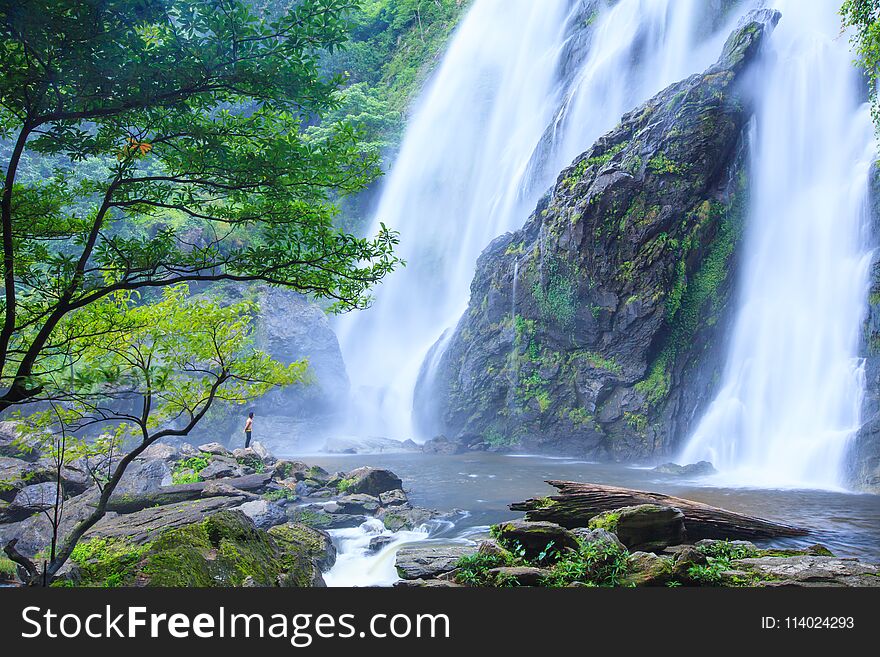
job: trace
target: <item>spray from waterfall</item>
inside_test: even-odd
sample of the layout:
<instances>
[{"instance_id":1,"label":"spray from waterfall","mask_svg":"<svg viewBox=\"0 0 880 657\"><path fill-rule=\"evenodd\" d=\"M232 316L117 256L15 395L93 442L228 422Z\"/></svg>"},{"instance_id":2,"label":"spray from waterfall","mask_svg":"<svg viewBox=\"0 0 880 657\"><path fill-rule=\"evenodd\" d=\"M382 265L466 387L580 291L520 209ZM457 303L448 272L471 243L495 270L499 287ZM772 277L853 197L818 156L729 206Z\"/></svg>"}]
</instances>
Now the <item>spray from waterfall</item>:
<instances>
[{"instance_id":1,"label":"spray from waterfall","mask_svg":"<svg viewBox=\"0 0 880 657\"><path fill-rule=\"evenodd\" d=\"M741 268L739 305L720 390L680 456L685 463L707 458L721 471L723 481L741 485L839 488L848 441L859 428L864 381L863 363L857 355L868 290L869 249L865 237L868 169L876 151L868 108L860 99L859 85L863 83L853 65L846 38L840 36L836 2L775 2L782 14L764 70L757 80L756 136L751 150L751 197Z\"/></svg>"}]
</instances>

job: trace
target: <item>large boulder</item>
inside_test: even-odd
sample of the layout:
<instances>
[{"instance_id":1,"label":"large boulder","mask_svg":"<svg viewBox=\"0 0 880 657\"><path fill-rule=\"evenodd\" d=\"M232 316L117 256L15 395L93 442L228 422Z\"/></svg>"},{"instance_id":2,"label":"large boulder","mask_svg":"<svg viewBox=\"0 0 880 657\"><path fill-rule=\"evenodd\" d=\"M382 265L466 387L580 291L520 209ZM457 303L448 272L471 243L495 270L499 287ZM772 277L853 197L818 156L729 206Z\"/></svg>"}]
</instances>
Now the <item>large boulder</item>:
<instances>
[{"instance_id":1,"label":"large boulder","mask_svg":"<svg viewBox=\"0 0 880 657\"><path fill-rule=\"evenodd\" d=\"M327 532L301 524L293 523L287 523L273 527L267 531L277 544L289 552L300 550L304 551L307 556L314 561L321 572L327 572L334 564L337 557L337 552L332 540Z\"/></svg>"},{"instance_id":2,"label":"large boulder","mask_svg":"<svg viewBox=\"0 0 880 657\"><path fill-rule=\"evenodd\" d=\"M117 497L129 495L134 496L157 491L164 486L172 485L172 467L169 462L163 459L143 458L136 458L128 465L114 493Z\"/></svg>"},{"instance_id":3,"label":"large boulder","mask_svg":"<svg viewBox=\"0 0 880 657\"><path fill-rule=\"evenodd\" d=\"M341 489L348 493L362 493L376 497L387 492L402 488L402 480L390 470L367 467L361 467L346 474L345 484Z\"/></svg>"},{"instance_id":4,"label":"large boulder","mask_svg":"<svg viewBox=\"0 0 880 657\"><path fill-rule=\"evenodd\" d=\"M18 428L20 423L12 421L4 421L0 423L0 457L7 457L19 459L27 461L36 461L40 456L40 451L33 441L22 435Z\"/></svg>"},{"instance_id":5,"label":"large boulder","mask_svg":"<svg viewBox=\"0 0 880 657\"><path fill-rule=\"evenodd\" d=\"M479 436L488 444L519 443L522 449L626 460L670 452L713 398L724 359L724 333L727 329L747 181L745 147L752 107L741 80L779 16L778 12L754 13L730 36L716 65L669 87L623 117L619 125L571 162L520 230L496 238L477 261L469 305L450 337L444 336L427 357L415 391L414 411L423 434L458 437Z\"/></svg>"},{"instance_id":6,"label":"large boulder","mask_svg":"<svg viewBox=\"0 0 880 657\"><path fill-rule=\"evenodd\" d=\"M238 509L240 511L250 518L257 527L261 529L267 529L276 525L287 523L287 515L283 507L277 504L262 499L249 501L241 505Z\"/></svg>"},{"instance_id":7,"label":"large boulder","mask_svg":"<svg viewBox=\"0 0 880 657\"><path fill-rule=\"evenodd\" d=\"M521 520L515 520L502 523L496 526L496 535L499 541L508 547L519 546L524 550L523 556L529 560L538 558L542 553L546 554L551 551L563 552L567 549L578 550L578 542L574 534L561 526L548 522L533 522Z\"/></svg>"},{"instance_id":8,"label":"large boulder","mask_svg":"<svg viewBox=\"0 0 880 657\"><path fill-rule=\"evenodd\" d=\"M222 457L215 458L204 468L199 471L199 476L202 480L207 481L217 479L238 477L243 475L243 468L234 459Z\"/></svg>"},{"instance_id":9,"label":"large boulder","mask_svg":"<svg viewBox=\"0 0 880 657\"><path fill-rule=\"evenodd\" d=\"M662 557L650 552L635 551L627 558L628 573L623 581L624 585L637 586L664 586L672 579L673 571L673 560L668 557Z\"/></svg>"},{"instance_id":10,"label":"large boulder","mask_svg":"<svg viewBox=\"0 0 880 657\"><path fill-rule=\"evenodd\" d=\"M73 555L74 566L67 576L73 583L84 586L141 586L166 587L307 586L322 585L323 581L310 553L310 548L289 535L278 541L271 535L257 529L246 515L237 511L218 511L205 518L167 528L143 541L135 541L124 535L85 540Z\"/></svg>"},{"instance_id":11,"label":"large boulder","mask_svg":"<svg viewBox=\"0 0 880 657\"><path fill-rule=\"evenodd\" d=\"M652 504L645 504L621 508L596 515L590 521L590 528L602 528L614 533L630 551L652 551L661 550L668 546L682 543L685 539L684 515L676 508Z\"/></svg>"},{"instance_id":12,"label":"large boulder","mask_svg":"<svg viewBox=\"0 0 880 657\"><path fill-rule=\"evenodd\" d=\"M447 546L431 545L425 546L416 544L402 547L397 551L395 565L399 576L406 580L429 579L453 570L460 558L475 553L476 548L472 546L460 545L451 545Z\"/></svg>"},{"instance_id":13,"label":"large boulder","mask_svg":"<svg viewBox=\"0 0 880 657\"><path fill-rule=\"evenodd\" d=\"M701 461L693 464L680 465L675 463L665 463L655 467L653 471L663 474L675 476L686 477L709 476L718 472L711 463L707 461Z\"/></svg>"},{"instance_id":14,"label":"large boulder","mask_svg":"<svg viewBox=\"0 0 880 657\"><path fill-rule=\"evenodd\" d=\"M22 489L30 485L54 480L55 474L47 463L31 462L17 458L0 456L0 500L11 502Z\"/></svg>"}]
</instances>

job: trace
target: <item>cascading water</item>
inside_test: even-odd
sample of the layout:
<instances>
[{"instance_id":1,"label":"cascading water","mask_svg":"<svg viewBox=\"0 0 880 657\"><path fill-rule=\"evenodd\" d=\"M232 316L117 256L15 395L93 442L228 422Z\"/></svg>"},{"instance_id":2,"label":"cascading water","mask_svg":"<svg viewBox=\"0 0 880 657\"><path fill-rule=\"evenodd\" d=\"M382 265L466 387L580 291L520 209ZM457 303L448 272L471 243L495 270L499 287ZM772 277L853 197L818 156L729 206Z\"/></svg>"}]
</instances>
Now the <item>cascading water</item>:
<instances>
[{"instance_id":1,"label":"cascading water","mask_svg":"<svg viewBox=\"0 0 880 657\"><path fill-rule=\"evenodd\" d=\"M720 390L680 457L685 463L707 458L721 471L723 481L743 485L833 488L839 486L848 440L858 428L864 383L863 364L858 358L859 334L867 299L869 259L865 228L868 169L876 151L868 108L859 98L859 79L845 36L839 36L838 2L775 2L782 14L765 67L756 83L756 132L751 154L752 196L741 268L740 303Z\"/></svg>"},{"instance_id":2,"label":"cascading water","mask_svg":"<svg viewBox=\"0 0 880 657\"><path fill-rule=\"evenodd\" d=\"M699 0L620 0L615 3L577 0L477 0L454 37L439 68L410 121L402 147L383 191L375 218L401 233L399 253L410 264L383 282L373 308L341 318L337 329L352 384L355 407L351 431L400 439L416 437L411 422L413 390L427 352L447 328L453 326L465 308L478 254L494 237L519 227L559 171L640 101L686 75L704 68L716 59L729 25L718 25L708 4ZM436 363L444 347L442 340L430 357Z\"/></svg>"}]
</instances>

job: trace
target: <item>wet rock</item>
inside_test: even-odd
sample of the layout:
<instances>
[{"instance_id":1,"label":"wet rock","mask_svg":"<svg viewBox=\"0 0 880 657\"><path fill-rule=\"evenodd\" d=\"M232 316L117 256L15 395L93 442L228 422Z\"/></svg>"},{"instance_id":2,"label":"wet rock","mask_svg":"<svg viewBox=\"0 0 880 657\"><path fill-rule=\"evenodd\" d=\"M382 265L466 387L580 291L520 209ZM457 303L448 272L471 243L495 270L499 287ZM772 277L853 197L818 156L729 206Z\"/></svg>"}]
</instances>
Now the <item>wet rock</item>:
<instances>
[{"instance_id":1,"label":"wet rock","mask_svg":"<svg viewBox=\"0 0 880 657\"><path fill-rule=\"evenodd\" d=\"M438 436L429 440L422 444L421 448L424 453L453 455L463 453L467 451L467 446L458 441L452 440L444 436Z\"/></svg>"},{"instance_id":2,"label":"wet rock","mask_svg":"<svg viewBox=\"0 0 880 657\"><path fill-rule=\"evenodd\" d=\"M386 535L372 537L365 551L369 554L373 554L381 551L395 541L394 537Z\"/></svg>"},{"instance_id":3,"label":"wet rock","mask_svg":"<svg viewBox=\"0 0 880 657\"><path fill-rule=\"evenodd\" d=\"M393 532L399 531L404 529L411 530L429 521L437 515L435 511L418 507L399 506L381 510L377 515L387 529Z\"/></svg>"},{"instance_id":4,"label":"wet rock","mask_svg":"<svg viewBox=\"0 0 880 657\"><path fill-rule=\"evenodd\" d=\"M394 489L396 490L387 491L380 494L379 497L381 504L386 507L393 506L397 506L408 503L408 498L404 491L400 489Z\"/></svg>"},{"instance_id":5,"label":"wet rock","mask_svg":"<svg viewBox=\"0 0 880 657\"><path fill-rule=\"evenodd\" d=\"M238 463L231 459L223 458L214 458L208 465L199 472L199 476L202 480L207 481L216 479L238 477L243 475L243 471L241 467Z\"/></svg>"},{"instance_id":6,"label":"wet rock","mask_svg":"<svg viewBox=\"0 0 880 657\"><path fill-rule=\"evenodd\" d=\"M293 522L303 524L313 528L325 530L357 527L361 525L365 520L364 516L338 513L332 514L322 510L318 509L288 506L286 510L289 519Z\"/></svg>"},{"instance_id":7,"label":"wet rock","mask_svg":"<svg viewBox=\"0 0 880 657\"><path fill-rule=\"evenodd\" d=\"M392 472L388 470L369 467L362 467L347 473L346 479L349 483L345 491L349 493L364 493L376 497L384 493L402 488L402 481Z\"/></svg>"},{"instance_id":8,"label":"wet rock","mask_svg":"<svg viewBox=\"0 0 880 657\"><path fill-rule=\"evenodd\" d=\"M336 510L332 513L355 514L370 515L376 512L380 506L380 500L376 497L366 494L358 493L340 497L335 500Z\"/></svg>"},{"instance_id":9,"label":"wet rock","mask_svg":"<svg viewBox=\"0 0 880 657\"><path fill-rule=\"evenodd\" d=\"M222 456L231 457L233 453L224 446L218 442L211 442L197 446L199 451L217 456Z\"/></svg>"},{"instance_id":10,"label":"wet rock","mask_svg":"<svg viewBox=\"0 0 880 657\"><path fill-rule=\"evenodd\" d=\"M634 505L599 514L590 520L589 528L603 528L616 534L620 541L631 551L652 551L661 550L667 546L682 543L685 538L684 514L676 508L652 504Z\"/></svg>"},{"instance_id":11,"label":"wet rock","mask_svg":"<svg viewBox=\"0 0 880 657\"><path fill-rule=\"evenodd\" d=\"M707 461L701 461L696 463L684 465L680 465L673 462L662 464L654 468L654 471L663 474L685 477L707 476L718 473L711 463Z\"/></svg>"},{"instance_id":12,"label":"wet rock","mask_svg":"<svg viewBox=\"0 0 880 657\"><path fill-rule=\"evenodd\" d=\"M503 544L509 546L519 544L525 551L524 558L535 559L551 545L554 550L563 551L567 549L578 550L578 544L574 535L568 530L556 524L547 522L532 522L521 520L515 520L497 524L497 536Z\"/></svg>"},{"instance_id":13,"label":"wet rock","mask_svg":"<svg viewBox=\"0 0 880 657\"><path fill-rule=\"evenodd\" d=\"M306 525L294 523L286 523L271 527L268 531L269 535L288 553L301 549L305 551L308 557L313 560L320 571L326 572L334 565L337 557L337 551L329 535L324 531Z\"/></svg>"},{"instance_id":14,"label":"wet rock","mask_svg":"<svg viewBox=\"0 0 880 657\"><path fill-rule=\"evenodd\" d=\"M852 559L821 556L802 555L789 557L764 557L743 559L732 562L732 566L735 570L747 573L762 580L756 583L766 586L795 586L880 587L880 570L877 566Z\"/></svg>"},{"instance_id":15,"label":"wet rock","mask_svg":"<svg viewBox=\"0 0 880 657\"><path fill-rule=\"evenodd\" d=\"M261 499L247 502L236 508L250 518L257 527L261 529L267 529L276 525L287 523L287 515L283 507L279 505L265 500Z\"/></svg>"},{"instance_id":16,"label":"wet rock","mask_svg":"<svg viewBox=\"0 0 880 657\"><path fill-rule=\"evenodd\" d=\"M459 559L475 552L475 546L463 546L459 545L445 546L430 545L430 546L413 545L401 547L396 556L395 566L400 577L406 580L429 579L454 569Z\"/></svg>"}]
</instances>

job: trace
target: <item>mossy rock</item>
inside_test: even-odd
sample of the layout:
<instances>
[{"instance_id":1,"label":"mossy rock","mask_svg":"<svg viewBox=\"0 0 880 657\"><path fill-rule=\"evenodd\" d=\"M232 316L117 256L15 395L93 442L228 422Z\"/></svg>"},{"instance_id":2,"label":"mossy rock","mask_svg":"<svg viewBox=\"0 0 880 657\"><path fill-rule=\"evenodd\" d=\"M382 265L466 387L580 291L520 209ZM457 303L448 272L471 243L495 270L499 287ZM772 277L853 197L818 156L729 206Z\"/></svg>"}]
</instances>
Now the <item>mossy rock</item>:
<instances>
[{"instance_id":1,"label":"mossy rock","mask_svg":"<svg viewBox=\"0 0 880 657\"><path fill-rule=\"evenodd\" d=\"M78 545L72 557L74 566L65 580L79 586L236 587L245 585L268 586L311 586L321 581L311 556L316 538L301 531L274 536L257 529L248 517L235 509L213 514L204 521L164 531L153 542L138 546L123 538L90 540Z\"/></svg>"},{"instance_id":2,"label":"mossy rock","mask_svg":"<svg viewBox=\"0 0 880 657\"><path fill-rule=\"evenodd\" d=\"M285 555L302 555L318 564L321 570L326 571L336 562L336 550L329 535L322 530L300 523L288 523L270 528L268 533Z\"/></svg>"}]
</instances>

